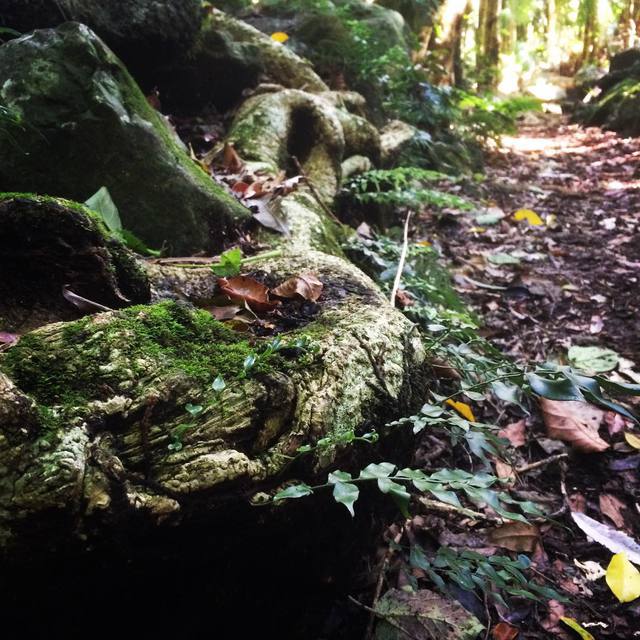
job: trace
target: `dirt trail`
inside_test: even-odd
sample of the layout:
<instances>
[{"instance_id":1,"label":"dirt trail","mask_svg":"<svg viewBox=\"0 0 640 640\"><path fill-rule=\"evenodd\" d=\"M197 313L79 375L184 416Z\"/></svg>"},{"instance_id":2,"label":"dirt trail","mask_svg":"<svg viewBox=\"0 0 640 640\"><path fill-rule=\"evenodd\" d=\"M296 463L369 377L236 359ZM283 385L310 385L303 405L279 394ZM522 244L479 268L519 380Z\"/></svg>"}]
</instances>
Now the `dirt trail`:
<instances>
[{"instance_id":1,"label":"dirt trail","mask_svg":"<svg viewBox=\"0 0 640 640\"><path fill-rule=\"evenodd\" d=\"M565 351L570 344L607 346L629 359L640 361L640 244L637 239L640 225L640 139L626 139L599 129L582 129L557 116L532 115L525 120L516 136L504 138L504 146L489 158L486 180L479 189L488 206L499 207L506 216L492 227L466 218L459 233L444 232L441 236L445 251L458 266L458 287L485 318L485 335L517 359L541 360ZM534 210L546 224L538 226L512 220L514 211L523 208ZM516 254L522 262L518 265L496 265L487 260L488 254ZM484 288L468 281L465 276L482 283L507 288L502 290Z\"/></svg>"}]
</instances>

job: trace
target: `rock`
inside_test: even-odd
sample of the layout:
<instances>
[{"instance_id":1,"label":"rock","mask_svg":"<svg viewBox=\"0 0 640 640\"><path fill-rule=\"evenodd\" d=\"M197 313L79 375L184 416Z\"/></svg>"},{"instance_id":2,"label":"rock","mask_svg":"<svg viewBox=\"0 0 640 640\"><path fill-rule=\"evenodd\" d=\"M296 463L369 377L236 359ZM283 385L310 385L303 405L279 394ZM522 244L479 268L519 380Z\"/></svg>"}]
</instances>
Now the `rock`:
<instances>
[{"instance_id":1,"label":"rock","mask_svg":"<svg viewBox=\"0 0 640 640\"><path fill-rule=\"evenodd\" d=\"M382 163L386 168L400 165L419 166L425 163L429 164L428 148L431 142L431 135L401 120L393 120L384 126L380 133Z\"/></svg>"},{"instance_id":2,"label":"rock","mask_svg":"<svg viewBox=\"0 0 640 640\"><path fill-rule=\"evenodd\" d=\"M101 187L106 185L120 213L124 227L137 235L152 248L165 247L176 254L220 249L225 238L237 224L249 218L249 212L218 186L190 159L162 117L150 107L137 85L116 57L87 26L68 22L55 30L40 30L0 46L0 101L21 119L22 129L0 129L0 182L5 190L46 194L84 201Z\"/></svg>"},{"instance_id":3,"label":"rock","mask_svg":"<svg viewBox=\"0 0 640 640\"><path fill-rule=\"evenodd\" d=\"M256 87L261 82L271 82L287 88L304 89L308 91L324 91L328 88L309 64L289 49L251 26L220 11L212 8L193 47L183 56L160 68L155 79L164 105L173 111L191 112L211 103L220 110L226 110L237 104L246 90Z\"/></svg>"},{"instance_id":4,"label":"rock","mask_svg":"<svg viewBox=\"0 0 640 640\"><path fill-rule=\"evenodd\" d=\"M150 301L150 286L145 272L132 253L110 235L95 213L76 203L51 198L25 195L0 194L0 330L23 332L49 322L76 319L83 313L62 295L66 286L71 292L105 306L114 308Z\"/></svg>"},{"instance_id":5,"label":"rock","mask_svg":"<svg viewBox=\"0 0 640 640\"><path fill-rule=\"evenodd\" d=\"M614 73L626 70L632 67L640 62L640 49L632 48L619 53L613 56L610 62L609 72Z\"/></svg>"},{"instance_id":6,"label":"rock","mask_svg":"<svg viewBox=\"0 0 640 640\"><path fill-rule=\"evenodd\" d=\"M55 27L70 20L84 23L97 33L124 62L138 80L151 81L150 72L162 61L171 59L191 46L199 30L202 19L202 10L199 0L86 0L4 0L0 14L0 25L25 32L41 28Z\"/></svg>"}]
</instances>

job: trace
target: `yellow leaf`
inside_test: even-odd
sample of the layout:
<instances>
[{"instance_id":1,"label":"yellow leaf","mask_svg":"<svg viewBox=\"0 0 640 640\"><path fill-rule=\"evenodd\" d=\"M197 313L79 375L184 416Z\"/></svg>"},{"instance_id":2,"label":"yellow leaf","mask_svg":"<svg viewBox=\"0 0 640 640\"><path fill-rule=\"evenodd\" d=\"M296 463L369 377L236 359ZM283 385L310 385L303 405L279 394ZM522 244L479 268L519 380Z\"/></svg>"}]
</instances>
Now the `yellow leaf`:
<instances>
[{"instance_id":1,"label":"yellow leaf","mask_svg":"<svg viewBox=\"0 0 640 640\"><path fill-rule=\"evenodd\" d=\"M474 423L476 420L471 408L468 404L461 402L456 401L449 399L445 402L452 407L461 415L466 419Z\"/></svg>"},{"instance_id":2,"label":"yellow leaf","mask_svg":"<svg viewBox=\"0 0 640 640\"><path fill-rule=\"evenodd\" d=\"M282 43L286 42L289 38L288 34L287 34L283 32L275 32L271 34L271 39L272 39L277 42Z\"/></svg>"},{"instance_id":3,"label":"yellow leaf","mask_svg":"<svg viewBox=\"0 0 640 640\"><path fill-rule=\"evenodd\" d=\"M529 209L520 209L515 212L513 216L514 220L519 221L526 220L530 225L534 226L538 226L543 225L543 222L539 215L534 211Z\"/></svg>"},{"instance_id":4,"label":"yellow leaf","mask_svg":"<svg viewBox=\"0 0 640 640\"><path fill-rule=\"evenodd\" d=\"M624 436L627 443L632 447L636 449L640 450L640 437L637 436L631 433L625 433Z\"/></svg>"},{"instance_id":5,"label":"yellow leaf","mask_svg":"<svg viewBox=\"0 0 640 640\"><path fill-rule=\"evenodd\" d=\"M631 602L640 596L640 573L632 563L627 558L625 553L621 552L613 556L607 568L606 577L606 582L613 593L621 603Z\"/></svg>"},{"instance_id":6,"label":"yellow leaf","mask_svg":"<svg viewBox=\"0 0 640 640\"><path fill-rule=\"evenodd\" d=\"M573 619L568 617L563 616L559 618L563 623L570 627L573 630L584 640L595 640L593 635L584 629L577 621Z\"/></svg>"}]
</instances>

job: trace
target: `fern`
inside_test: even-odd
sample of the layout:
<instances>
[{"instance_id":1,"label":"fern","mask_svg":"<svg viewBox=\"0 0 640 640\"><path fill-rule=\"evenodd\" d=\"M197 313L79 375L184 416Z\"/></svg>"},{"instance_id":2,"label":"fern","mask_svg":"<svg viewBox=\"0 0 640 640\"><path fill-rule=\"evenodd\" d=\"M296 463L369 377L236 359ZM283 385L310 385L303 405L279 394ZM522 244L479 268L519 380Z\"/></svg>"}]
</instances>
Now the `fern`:
<instances>
[{"instance_id":1,"label":"fern","mask_svg":"<svg viewBox=\"0 0 640 640\"><path fill-rule=\"evenodd\" d=\"M384 170L374 170L356 176L345 185L345 189L357 201L361 203L375 203L383 205L403 206L413 209L420 209L426 206L442 208L472 209L471 204L465 199L434 188L427 188L424 184L442 181L452 181L450 177L442 173L416 167L401 167L396 169Z\"/></svg>"}]
</instances>

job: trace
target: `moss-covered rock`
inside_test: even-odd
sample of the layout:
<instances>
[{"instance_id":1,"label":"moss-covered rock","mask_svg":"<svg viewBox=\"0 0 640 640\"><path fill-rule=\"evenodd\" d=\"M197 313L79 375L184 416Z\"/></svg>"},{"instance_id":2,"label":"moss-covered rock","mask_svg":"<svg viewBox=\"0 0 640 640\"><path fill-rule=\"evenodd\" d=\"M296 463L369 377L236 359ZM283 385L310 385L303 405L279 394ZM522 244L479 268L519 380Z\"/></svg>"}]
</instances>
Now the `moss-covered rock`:
<instances>
[{"instance_id":1,"label":"moss-covered rock","mask_svg":"<svg viewBox=\"0 0 640 640\"><path fill-rule=\"evenodd\" d=\"M21 194L0 194L0 326L0 331L24 331L52 321L73 319L78 316L79 310L64 298L62 290L66 287L74 293L108 307L120 307L127 304L148 302L150 298L149 282L141 264L130 251L110 235L96 214L79 204L59 199Z\"/></svg>"},{"instance_id":2,"label":"moss-covered rock","mask_svg":"<svg viewBox=\"0 0 640 640\"><path fill-rule=\"evenodd\" d=\"M325 91L327 87L307 61L299 57L288 47L284 46L253 27L214 8L209 13L199 35L191 49L185 55L176 58L159 70L156 79L164 104L174 111L191 112L211 103L220 110L228 110L240 100L244 91L255 87L260 82L272 82L288 88L304 89L308 91Z\"/></svg>"},{"instance_id":3,"label":"moss-covered rock","mask_svg":"<svg viewBox=\"0 0 640 640\"><path fill-rule=\"evenodd\" d=\"M153 247L165 246L177 253L220 248L235 226L249 217L248 211L222 190L189 158L160 115L149 106L139 88L117 58L88 27L75 23L68 23L55 30L42 30L9 42L0 48L0 101L21 119L21 129L0 129L0 182L6 190L35 192L84 201L102 186L107 186L120 212L124 226Z\"/></svg>"},{"instance_id":4,"label":"moss-covered rock","mask_svg":"<svg viewBox=\"0 0 640 640\"><path fill-rule=\"evenodd\" d=\"M130 70L139 81L151 82L153 70L164 60L169 60L187 50L193 42L200 27L203 14L199 0L96 0L4 0L0 14L0 25L24 32L36 29L56 27L69 20L80 22L90 27L124 60Z\"/></svg>"}]
</instances>

